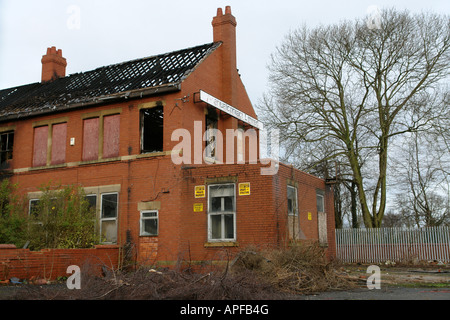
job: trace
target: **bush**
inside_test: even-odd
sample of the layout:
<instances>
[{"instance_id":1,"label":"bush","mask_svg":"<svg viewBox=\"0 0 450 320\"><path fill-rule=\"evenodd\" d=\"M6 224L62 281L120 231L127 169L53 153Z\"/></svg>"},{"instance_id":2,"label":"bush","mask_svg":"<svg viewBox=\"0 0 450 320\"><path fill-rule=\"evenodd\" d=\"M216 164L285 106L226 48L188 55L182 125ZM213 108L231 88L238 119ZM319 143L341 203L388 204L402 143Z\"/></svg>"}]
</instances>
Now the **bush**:
<instances>
[{"instance_id":1,"label":"bush","mask_svg":"<svg viewBox=\"0 0 450 320\"><path fill-rule=\"evenodd\" d=\"M15 193L17 186L10 183L9 179L3 179L0 184L0 243L5 244L13 244L17 247L23 247L26 242L27 234L27 220L25 215L23 214L24 210L24 203L20 201L19 197L15 195Z\"/></svg>"},{"instance_id":2,"label":"bush","mask_svg":"<svg viewBox=\"0 0 450 320\"><path fill-rule=\"evenodd\" d=\"M29 218L28 229L28 235L30 243L30 249L35 250L39 250L45 248L89 248L100 242L100 238L95 229L95 210L91 208L82 189L77 187L70 186L62 189L53 189L47 186L42 189L43 193L36 206L34 206Z\"/></svg>"}]
</instances>

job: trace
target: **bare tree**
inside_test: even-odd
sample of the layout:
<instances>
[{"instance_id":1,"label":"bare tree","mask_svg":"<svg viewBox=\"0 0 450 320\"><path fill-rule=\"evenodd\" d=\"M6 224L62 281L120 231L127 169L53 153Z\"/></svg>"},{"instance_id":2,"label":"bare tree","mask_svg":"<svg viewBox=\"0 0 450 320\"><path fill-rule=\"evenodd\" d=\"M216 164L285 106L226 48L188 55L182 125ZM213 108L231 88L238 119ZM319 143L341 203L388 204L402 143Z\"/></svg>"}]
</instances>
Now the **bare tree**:
<instances>
[{"instance_id":1,"label":"bare tree","mask_svg":"<svg viewBox=\"0 0 450 320\"><path fill-rule=\"evenodd\" d=\"M441 148L445 145L444 141L440 135L436 135L431 131L429 132L415 132L406 137L402 141L402 145L397 147L402 157L393 160L396 178L395 179L399 184L398 193L395 203L398 214L404 220L417 227L422 227L439 226L448 223L450 216L450 184L448 172L450 168L450 155ZM405 161L398 161L403 158Z\"/></svg>"},{"instance_id":2,"label":"bare tree","mask_svg":"<svg viewBox=\"0 0 450 320\"><path fill-rule=\"evenodd\" d=\"M450 62L450 17L434 14L414 14L388 9L381 11L380 29L369 29L364 18L311 29L306 27L290 32L272 57L270 67L270 90L263 98L259 107L263 110L265 123L280 130L287 155L294 150L312 150L307 146L326 141L326 145L334 146L328 157L342 157L349 168L358 192L358 198L365 227L380 227L386 209L388 157L391 139L405 133L415 131L428 125L427 119L433 114L431 105L417 106L423 96L428 95L448 77Z\"/></svg>"}]
</instances>

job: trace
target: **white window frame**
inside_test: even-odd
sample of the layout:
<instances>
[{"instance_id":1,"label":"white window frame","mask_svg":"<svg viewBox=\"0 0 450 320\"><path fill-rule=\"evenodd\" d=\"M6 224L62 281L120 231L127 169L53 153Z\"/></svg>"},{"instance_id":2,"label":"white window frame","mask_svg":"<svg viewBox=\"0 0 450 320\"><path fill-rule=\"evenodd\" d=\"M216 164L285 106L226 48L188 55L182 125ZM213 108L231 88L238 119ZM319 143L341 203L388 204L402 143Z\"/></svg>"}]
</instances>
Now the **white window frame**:
<instances>
[{"instance_id":1,"label":"white window frame","mask_svg":"<svg viewBox=\"0 0 450 320\"><path fill-rule=\"evenodd\" d=\"M214 184L208 185L208 242L236 242L236 232L237 234L236 225L236 206L237 208L236 199L236 183L224 183L220 184ZM230 186L231 184L233 187L233 211L211 212L212 205L211 202L212 198L211 197L211 187L220 186ZM212 239L212 229L211 216L221 215L221 239ZM233 238L224 238L225 232L225 215L233 215Z\"/></svg>"},{"instance_id":2,"label":"white window frame","mask_svg":"<svg viewBox=\"0 0 450 320\"><path fill-rule=\"evenodd\" d=\"M317 212L325 212L325 202L324 195L320 193L316 193L316 200ZM321 211L320 211L318 206L317 205L318 199L320 196L323 210Z\"/></svg>"},{"instance_id":3,"label":"white window frame","mask_svg":"<svg viewBox=\"0 0 450 320\"><path fill-rule=\"evenodd\" d=\"M298 216L299 212L298 205L298 191L297 187L289 185L287 185L287 202L289 198L288 196L290 187L291 188L294 189L295 200L294 213L289 212L289 206L288 209L288 215L291 216Z\"/></svg>"},{"instance_id":4,"label":"white window frame","mask_svg":"<svg viewBox=\"0 0 450 320\"><path fill-rule=\"evenodd\" d=\"M119 193L117 192L111 192L109 193L101 193L100 196L100 205L99 220L100 236L102 236L103 232L102 228L104 220L105 221L115 221L116 227L116 240L118 236L118 225L119 205ZM117 195L117 202L116 217L114 218L103 218L103 196L108 195L113 195L111 194ZM117 242L104 241L106 242L101 242L104 243L115 243Z\"/></svg>"},{"instance_id":5,"label":"white window frame","mask_svg":"<svg viewBox=\"0 0 450 320\"><path fill-rule=\"evenodd\" d=\"M93 194L87 194L86 193L85 198L92 197L96 197L95 206L96 215L95 216L97 219L97 214L98 206L97 206L99 195L95 193L91 193Z\"/></svg>"},{"instance_id":6,"label":"white window frame","mask_svg":"<svg viewBox=\"0 0 450 320\"><path fill-rule=\"evenodd\" d=\"M159 211L157 210L144 210L140 211L140 236L143 236L154 237L159 235ZM157 227L156 234L150 234L145 232L144 229L144 221L147 220L156 220L157 224ZM145 217L142 215L146 213L156 213L156 216L154 217Z\"/></svg>"},{"instance_id":7,"label":"white window frame","mask_svg":"<svg viewBox=\"0 0 450 320\"><path fill-rule=\"evenodd\" d=\"M33 202L37 202L35 201L39 202L41 200L37 198L34 198L29 200L29 203L28 210L29 208L28 212L28 216L31 216L31 203Z\"/></svg>"}]
</instances>

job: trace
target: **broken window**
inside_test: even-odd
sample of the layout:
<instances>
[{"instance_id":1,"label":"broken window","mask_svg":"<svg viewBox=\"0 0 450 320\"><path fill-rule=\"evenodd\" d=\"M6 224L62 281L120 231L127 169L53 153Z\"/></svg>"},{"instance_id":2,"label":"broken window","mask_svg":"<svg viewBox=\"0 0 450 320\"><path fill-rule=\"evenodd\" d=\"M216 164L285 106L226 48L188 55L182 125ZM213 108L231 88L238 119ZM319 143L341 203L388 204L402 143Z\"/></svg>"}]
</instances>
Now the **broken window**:
<instances>
[{"instance_id":1,"label":"broken window","mask_svg":"<svg viewBox=\"0 0 450 320\"><path fill-rule=\"evenodd\" d=\"M319 244L322 245L326 245L328 244L327 233L327 215L325 212L325 206L324 199L325 195L324 191L318 189L316 193L316 197L318 216L317 215L318 222Z\"/></svg>"},{"instance_id":2,"label":"broken window","mask_svg":"<svg viewBox=\"0 0 450 320\"><path fill-rule=\"evenodd\" d=\"M216 131L218 128L218 115L216 109L212 108L207 108L207 114L205 118L206 128L205 127L206 133L206 140L205 153L205 157L208 158L216 159L217 155L217 139L215 135Z\"/></svg>"},{"instance_id":3,"label":"broken window","mask_svg":"<svg viewBox=\"0 0 450 320\"><path fill-rule=\"evenodd\" d=\"M292 186L287 186L287 199L288 211L288 215L298 215L297 196L297 188L296 188Z\"/></svg>"},{"instance_id":4,"label":"broken window","mask_svg":"<svg viewBox=\"0 0 450 320\"><path fill-rule=\"evenodd\" d=\"M236 216L235 207L235 184L222 184L220 185L210 185L209 188L208 223L209 225L208 229L209 241L233 241L236 239L235 230L235 214Z\"/></svg>"},{"instance_id":5,"label":"broken window","mask_svg":"<svg viewBox=\"0 0 450 320\"><path fill-rule=\"evenodd\" d=\"M7 166L7 161L12 159L13 157L14 132L12 131L10 132L5 132L0 134L0 164L1 168L3 168Z\"/></svg>"},{"instance_id":6,"label":"broken window","mask_svg":"<svg viewBox=\"0 0 450 320\"><path fill-rule=\"evenodd\" d=\"M158 213L157 209L152 211L142 211L141 213L140 230L140 235L143 236L157 236L158 234Z\"/></svg>"},{"instance_id":7,"label":"broken window","mask_svg":"<svg viewBox=\"0 0 450 320\"><path fill-rule=\"evenodd\" d=\"M298 203L297 188L293 186L287 185L287 202L288 220L287 218L288 224L288 234L290 240L297 240L301 237L300 230L300 225L299 216Z\"/></svg>"},{"instance_id":8,"label":"broken window","mask_svg":"<svg viewBox=\"0 0 450 320\"><path fill-rule=\"evenodd\" d=\"M102 238L102 242L107 243L117 243L117 228L118 206L118 193L110 193L106 194L101 194L101 202L100 225L100 230Z\"/></svg>"},{"instance_id":9,"label":"broken window","mask_svg":"<svg viewBox=\"0 0 450 320\"><path fill-rule=\"evenodd\" d=\"M140 114L141 136L141 153L146 153L159 152L163 151L163 125L164 113L163 106L158 106L146 109L141 109Z\"/></svg>"}]
</instances>

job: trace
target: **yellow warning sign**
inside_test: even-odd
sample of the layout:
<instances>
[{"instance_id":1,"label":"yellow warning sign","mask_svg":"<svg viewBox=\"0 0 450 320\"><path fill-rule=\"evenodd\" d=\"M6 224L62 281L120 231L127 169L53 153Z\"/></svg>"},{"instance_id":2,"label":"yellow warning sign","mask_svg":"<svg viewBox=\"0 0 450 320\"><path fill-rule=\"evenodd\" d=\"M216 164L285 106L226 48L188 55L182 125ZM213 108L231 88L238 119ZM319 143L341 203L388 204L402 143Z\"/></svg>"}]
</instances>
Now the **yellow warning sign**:
<instances>
[{"instance_id":1,"label":"yellow warning sign","mask_svg":"<svg viewBox=\"0 0 450 320\"><path fill-rule=\"evenodd\" d=\"M203 203L195 203L193 207L194 208L194 212L203 212Z\"/></svg>"},{"instance_id":2,"label":"yellow warning sign","mask_svg":"<svg viewBox=\"0 0 450 320\"><path fill-rule=\"evenodd\" d=\"M206 196L205 187L204 185L202 186L195 186L195 198L205 198Z\"/></svg>"},{"instance_id":3,"label":"yellow warning sign","mask_svg":"<svg viewBox=\"0 0 450 320\"><path fill-rule=\"evenodd\" d=\"M239 195L241 196L250 195L250 183L240 183L239 186Z\"/></svg>"}]
</instances>

